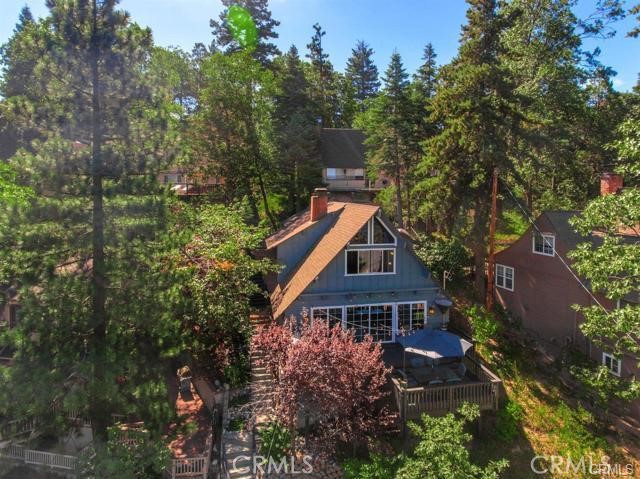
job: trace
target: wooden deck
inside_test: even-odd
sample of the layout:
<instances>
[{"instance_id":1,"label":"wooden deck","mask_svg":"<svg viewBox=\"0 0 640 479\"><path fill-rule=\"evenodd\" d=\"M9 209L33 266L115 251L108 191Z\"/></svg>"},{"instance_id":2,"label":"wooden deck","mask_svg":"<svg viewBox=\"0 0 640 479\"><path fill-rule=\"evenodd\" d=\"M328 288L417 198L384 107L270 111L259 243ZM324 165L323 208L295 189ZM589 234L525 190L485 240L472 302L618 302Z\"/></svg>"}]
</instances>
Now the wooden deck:
<instances>
[{"instance_id":1,"label":"wooden deck","mask_svg":"<svg viewBox=\"0 0 640 479\"><path fill-rule=\"evenodd\" d=\"M423 413L434 414L441 414L455 411L465 403L477 404L481 410L497 410L502 388L502 381L484 365L469 357L465 357L463 361L466 367L467 371L464 381L454 384L448 384L429 386L407 387L407 383L402 377L392 376L391 380L394 400L400 414L400 418L402 422L419 419Z\"/></svg>"}]
</instances>

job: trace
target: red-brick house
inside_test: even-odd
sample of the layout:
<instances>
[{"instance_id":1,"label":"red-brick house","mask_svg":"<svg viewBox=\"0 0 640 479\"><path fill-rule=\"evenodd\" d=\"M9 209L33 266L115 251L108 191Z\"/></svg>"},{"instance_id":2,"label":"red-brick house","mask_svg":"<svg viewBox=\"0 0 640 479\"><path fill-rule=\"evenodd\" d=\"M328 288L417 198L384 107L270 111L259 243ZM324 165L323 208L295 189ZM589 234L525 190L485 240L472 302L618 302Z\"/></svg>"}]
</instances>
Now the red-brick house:
<instances>
[{"instance_id":1,"label":"red-brick house","mask_svg":"<svg viewBox=\"0 0 640 479\"><path fill-rule=\"evenodd\" d=\"M628 295L617 303L589 290L589 283L575 273L571 267L572 263L567 254L580 243L589 242L597 243L600 238L596 235L582 236L575 232L569 221L580 213L576 211L545 211L535 221L537 229L531 227L514 243L504 250L496 254L495 291L497 302L507 309L514 320L521 323L522 327L539 339L542 347L552 355L558 355L564 346L570 346L590 356L594 361L606 365L614 375L625 378L635 377L640 379L639 359L629 353L617 359L608 351L603 351L584 337L579 327L584 318L572 306L576 304L585 306L596 304L594 298L607 309L614 309L621 303L628 302L636 304L640 302L640 295L637 291ZM631 405L631 415L640 421L640 400ZM638 236L628 238L633 241Z\"/></svg>"}]
</instances>

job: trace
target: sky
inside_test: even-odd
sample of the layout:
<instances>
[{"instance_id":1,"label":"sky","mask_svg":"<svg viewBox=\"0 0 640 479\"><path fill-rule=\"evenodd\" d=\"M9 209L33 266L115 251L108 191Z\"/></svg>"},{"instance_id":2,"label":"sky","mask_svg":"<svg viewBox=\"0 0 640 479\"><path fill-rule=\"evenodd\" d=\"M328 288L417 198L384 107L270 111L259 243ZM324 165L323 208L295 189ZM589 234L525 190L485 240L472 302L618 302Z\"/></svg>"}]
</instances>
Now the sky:
<instances>
[{"instance_id":1,"label":"sky","mask_svg":"<svg viewBox=\"0 0 640 479\"><path fill-rule=\"evenodd\" d=\"M429 42L433 43L440 63L446 63L456 55L461 25L465 23L466 3L462 0L270 0L273 18L281 22L277 30L279 37L275 42L282 51L294 43L303 54L313 32L312 25L318 21L326 32L323 43L336 69L343 70L352 48L359 39L365 40L375 50L374 59L381 74L385 69L395 48L400 53L409 72L415 71L420 64L424 45ZM209 44L212 39L209 18L217 18L223 7L220 0L121 0L120 6L129 12L135 21L152 29L156 43L162 46L177 46L189 51L196 42ZM635 20L632 16L614 25L618 33L613 39L587 41L585 46L591 49L597 46L602 50L600 61L618 72L613 85L620 91L628 91L636 84L640 70L640 39L627 38L625 34L633 28ZM0 43L4 43L11 35L22 6L28 5L36 17L46 15L45 0L0 0ZM579 0L575 12L583 18L594 11L596 0ZM627 8L633 3L628 0Z\"/></svg>"}]
</instances>

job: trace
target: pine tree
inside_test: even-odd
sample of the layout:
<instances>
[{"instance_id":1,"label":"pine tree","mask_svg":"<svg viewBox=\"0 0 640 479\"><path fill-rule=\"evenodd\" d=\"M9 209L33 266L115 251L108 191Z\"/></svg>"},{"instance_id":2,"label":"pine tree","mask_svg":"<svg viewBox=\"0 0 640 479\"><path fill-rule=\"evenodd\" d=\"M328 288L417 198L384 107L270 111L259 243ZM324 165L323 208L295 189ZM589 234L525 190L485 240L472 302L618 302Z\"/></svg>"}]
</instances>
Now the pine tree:
<instances>
[{"instance_id":1,"label":"pine tree","mask_svg":"<svg viewBox=\"0 0 640 479\"><path fill-rule=\"evenodd\" d=\"M406 185L403 179L407 169L407 163L409 159L409 136L411 132L410 115L410 107L408 93L408 75L405 70L399 53L394 52L383 79L384 86L379 96L373 101L369 110L361 121L367 137L366 144L369 175L376 176L380 171L392 178L395 190L395 221L401 228L404 224L403 213L403 195Z\"/></svg>"},{"instance_id":2,"label":"pine tree","mask_svg":"<svg viewBox=\"0 0 640 479\"><path fill-rule=\"evenodd\" d=\"M37 132L22 125L18 125L20 119L13 114L14 104L20 100L7 100L13 97L29 96L33 93L37 93L31 80L37 57L32 45L27 40L39 26L35 23L29 7L25 6L21 11L12 36L9 40L0 50L0 55L2 59L2 75L0 79L0 124L0 160L8 158L14 154L20 144L26 145L37 136Z\"/></svg>"},{"instance_id":3,"label":"pine tree","mask_svg":"<svg viewBox=\"0 0 640 479\"><path fill-rule=\"evenodd\" d=\"M468 210L474 210L468 238L475 260L477 290L484 292L484 273L491 179L494 168L498 167L503 175L513 170L508 160L508 141L517 132L518 116L514 108L514 98L511 79L500 62L501 46L500 37L506 25L506 19L500 14L495 0L468 0L467 24L463 26L460 49L456 58L440 72L441 80L432 104L432 121L442 125L440 132L426 143L426 153L421 169L434 175L423 178L423 186L427 196L426 210L435 214L442 212L441 220L447 220L452 223L461 207L460 218L466 220Z\"/></svg>"},{"instance_id":4,"label":"pine tree","mask_svg":"<svg viewBox=\"0 0 640 479\"><path fill-rule=\"evenodd\" d=\"M151 79L146 76L152 47L151 32L130 22L127 13L116 9L116 1L85 0L74 2L48 2L49 16L17 41L35 49L35 66L30 82L34 89L28 96L10 97L15 103L15 117L37 129L39 137L9 160L20 179L28 177L35 194L28 206L2 212L0 219L0 276L21 286L22 321L17 331L15 363L10 372L11 390L20 392L23 401L8 401L16 414L41 415L53 420L63 417L65 408L77 409L91 419L95 441L105 442L112 413L134 414L148 422L150 430L159 431L173 414L164 389L170 359L180 337L160 298L169 277L159 266L157 255L166 216L163 199L157 194L156 175L175 136L167 132L175 106L164 92L151 88Z\"/></svg>"},{"instance_id":5,"label":"pine tree","mask_svg":"<svg viewBox=\"0 0 640 479\"><path fill-rule=\"evenodd\" d=\"M422 57L423 63L419 68L413 79L414 82L419 89L422 96L426 99L430 99L434 96L436 89L437 73L438 71L436 61L437 56L434 49L433 44L429 43L424 47L424 52Z\"/></svg>"},{"instance_id":6,"label":"pine tree","mask_svg":"<svg viewBox=\"0 0 640 479\"><path fill-rule=\"evenodd\" d=\"M255 49L252 53L252 57L258 61L264 66L268 66L274 57L281 55L277 46L270 41L279 37L274 28L279 26L280 22L272 18L272 14L268 7L268 0L221 0L225 8L220 14L218 21L211 19L210 24L214 38L212 51L220 50L226 53L231 53L239 51L240 47L229 30L227 23L227 15L229 7L236 5L243 7L249 12L256 26L258 35L258 43Z\"/></svg>"},{"instance_id":7,"label":"pine tree","mask_svg":"<svg viewBox=\"0 0 640 479\"><path fill-rule=\"evenodd\" d=\"M380 83L378 79L378 70L372 59L373 51L366 42L360 39L352 50L351 56L347 62L346 75L355 90L355 98L359 111L364 111L365 105L365 101L375 95L380 87Z\"/></svg>"},{"instance_id":8,"label":"pine tree","mask_svg":"<svg viewBox=\"0 0 640 479\"><path fill-rule=\"evenodd\" d=\"M335 74L332 65L328 59L329 55L324 50L322 43L322 39L326 33L318 23L313 26L314 32L311 41L307 46L309 52L305 55L310 61L309 75L307 75L310 85L310 93L312 98L318 109L317 113L321 121L322 127L333 127L335 115L337 110L337 90L335 82Z\"/></svg>"},{"instance_id":9,"label":"pine tree","mask_svg":"<svg viewBox=\"0 0 640 479\"><path fill-rule=\"evenodd\" d=\"M309 85L304 73L304 69L297 50L295 46L291 46L280 62L278 76L280 85L279 92L275 98L276 104L275 117L278 136L279 154L278 164L285 182L282 186L282 190L287 192L290 213L301 210L315 187L321 183L321 168L318 160L319 156L318 137L316 127L315 109L309 96Z\"/></svg>"}]
</instances>

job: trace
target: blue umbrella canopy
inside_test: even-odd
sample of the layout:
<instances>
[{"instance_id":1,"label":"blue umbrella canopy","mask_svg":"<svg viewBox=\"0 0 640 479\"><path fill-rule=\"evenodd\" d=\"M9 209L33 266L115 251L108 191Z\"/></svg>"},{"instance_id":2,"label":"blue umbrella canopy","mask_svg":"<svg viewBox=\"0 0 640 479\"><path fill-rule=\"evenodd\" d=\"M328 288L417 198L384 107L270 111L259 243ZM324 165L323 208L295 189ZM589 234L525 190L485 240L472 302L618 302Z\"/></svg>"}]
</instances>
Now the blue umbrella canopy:
<instances>
[{"instance_id":1,"label":"blue umbrella canopy","mask_svg":"<svg viewBox=\"0 0 640 479\"><path fill-rule=\"evenodd\" d=\"M472 347L472 344L464 339L452 333L446 331L429 329L424 329L412 332L404 336L396 336L396 342L403 346L405 352L421 355L433 359L463 357L468 349Z\"/></svg>"}]
</instances>

